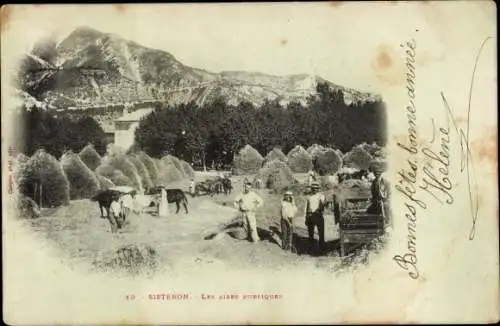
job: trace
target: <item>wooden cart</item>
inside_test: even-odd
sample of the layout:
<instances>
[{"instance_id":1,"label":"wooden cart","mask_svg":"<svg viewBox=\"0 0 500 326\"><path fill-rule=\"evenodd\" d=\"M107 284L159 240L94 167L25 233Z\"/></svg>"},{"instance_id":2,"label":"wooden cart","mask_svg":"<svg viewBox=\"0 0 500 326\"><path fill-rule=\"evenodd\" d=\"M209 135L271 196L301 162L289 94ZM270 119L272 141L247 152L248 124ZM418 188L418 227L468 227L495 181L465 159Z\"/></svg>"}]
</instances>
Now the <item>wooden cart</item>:
<instances>
[{"instance_id":1,"label":"wooden cart","mask_svg":"<svg viewBox=\"0 0 500 326\"><path fill-rule=\"evenodd\" d=\"M362 245L370 243L384 234L384 213L379 215L375 214L367 214L366 211L370 204L371 197L361 196L353 196L340 199L340 214L339 229L340 253L341 257L345 256L348 252L347 248L351 250Z\"/></svg>"}]
</instances>

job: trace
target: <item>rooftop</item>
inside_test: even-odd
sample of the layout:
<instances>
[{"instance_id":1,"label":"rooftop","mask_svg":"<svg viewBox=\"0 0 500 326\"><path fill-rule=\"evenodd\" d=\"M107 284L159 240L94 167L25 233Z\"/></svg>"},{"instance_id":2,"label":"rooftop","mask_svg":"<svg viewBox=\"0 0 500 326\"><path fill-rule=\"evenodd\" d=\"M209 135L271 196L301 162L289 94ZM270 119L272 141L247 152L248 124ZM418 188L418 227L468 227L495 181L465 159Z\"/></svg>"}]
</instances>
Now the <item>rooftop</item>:
<instances>
[{"instance_id":1,"label":"rooftop","mask_svg":"<svg viewBox=\"0 0 500 326\"><path fill-rule=\"evenodd\" d=\"M117 119L115 121L125 122L138 121L149 114L155 109L153 108L142 108L144 109L139 109L135 111L128 113Z\"/></svg>"}]
</instances>

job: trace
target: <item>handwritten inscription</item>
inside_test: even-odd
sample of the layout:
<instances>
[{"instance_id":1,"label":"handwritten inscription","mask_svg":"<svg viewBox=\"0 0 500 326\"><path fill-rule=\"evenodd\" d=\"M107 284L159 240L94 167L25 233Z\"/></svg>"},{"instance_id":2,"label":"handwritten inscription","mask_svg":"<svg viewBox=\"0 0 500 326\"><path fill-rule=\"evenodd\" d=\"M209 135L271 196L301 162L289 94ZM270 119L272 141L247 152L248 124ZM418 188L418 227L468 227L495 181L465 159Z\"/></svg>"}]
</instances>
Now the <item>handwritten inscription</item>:
<instances>
[{"instance_id":1,"label":"handwritten inscription","mask_svg":"<svg viewBox=\"0 0 500 326\"><path fill-rule=\"evenodd\" d=\"M416 43L413 39L404 45L405 51L408 103L406 108L408 120L408 134L406 142L397 142L398 147L407 155L407 167L398 172L400 179L395 186L397 191L405 200L404 214L407 221L407 251L402 255L394 255L393 260L415 280L420 274L418 267L417 248L417 217L419 209L428 209L428 199L442 205L450 205L454 203L453 188L451 169L452 158L450 154L453 144L451 140L451 132L455 131L459 137L461 150L460 173L466 173L472 221L472 226L469 236L470 241L474 238L478 214L478 192L475 177L474 163L470 147L470 126L471 102L474 92L474 81L477 65L484 47L491 37L487 37L482 43L476 57L469 90L469 102L467 110L467 128L464 130L458 127L455 116L443 92L441 92L442 101L448 117L446 125L436 127L433 119L431 119L434 134L430 143L421 145L418 140L416 97L416 75L415 71ZM418 160L421 155L423 160Z\"/></svg>"}]
</instances>

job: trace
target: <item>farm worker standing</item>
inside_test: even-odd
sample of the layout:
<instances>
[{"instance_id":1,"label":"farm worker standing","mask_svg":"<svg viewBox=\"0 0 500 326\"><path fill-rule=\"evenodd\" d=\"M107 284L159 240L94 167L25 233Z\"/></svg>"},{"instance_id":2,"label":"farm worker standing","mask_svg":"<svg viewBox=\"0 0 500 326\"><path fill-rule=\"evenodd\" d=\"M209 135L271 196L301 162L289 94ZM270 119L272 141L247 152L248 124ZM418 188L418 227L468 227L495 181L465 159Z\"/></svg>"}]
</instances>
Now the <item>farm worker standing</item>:
<instances>
[{"instance_id":1,"label":"farm worker standing","mask_svg":"<svg viewBox=\"0 0 500 326\"><path fill-rule=\"evenodd\" d=\"M254 191L250 191L251 183L247 181L244 185L243 193L236 197L234 204L235 207L239 209L242 214L243 221L243 225L247 235L250 233L253 242L258 242L260 239L257 232L257 227L255 215L256 210L263 205L263 201Z\"/></svg>"},{"instance_id":2,"label":"farm worker standing","mask_svg":"<svg viewBox=\"0 0 500 326\"><path fill-rule=\"evenodd\" d=\"M111 227L111 231L112 233L116 233L118 228L119 230L123 226L125 219L125 214L123 210L123 204L121 199L117 200L115 200L111 203L110 207L110 211L108 215L108 219L110 223Z\"/></svg>"},{"instance_id":3,"label":"farm worker standing","mask_svg":"<svg viewBox=\"0 0 500 326\"><path fill-rule=\"evenodd\" d=\"M325 242L324 239L324 218L323 213L325 206L326 200L324 195L319 192L320 187L318 183L313 183L311 186L312 194L308 197L306 205L306 219L305 223L308 229L309 250L311 250L313 246L314 242L314 233L316 227L318 229L320 250L323 251Z\"/></svg>"},{"instance_id":4,"label":"farm worker standing","mask_svg":"<svg viewBox=\"0 0 500 326\"><path fill-rule=\"evenodd\" d=\"M158 216L163 217L167 217L168 215L168 208L167 193L165 189L162 186L160 194L160 199L158 207Z\"/></svg>"},{"instance_id":5,"label":"farm worker standing","mask_svg":"<svg viewBox=\"0 0 500 326\"><path fill-rule=\"evenodd\" d=\"M371 214L386 215L384 211L384 202L388 196L387 191L386 181L382 177L382 171L383 167L375 161L372 165L371 169L375 177L371 184L371 194L372 196L371 201L371 205L367 208L367 213Z\"/></svg>"},{"instance_id":6,"label":"farm worker standing","mask_svg":"<svg viewBox=\"0 0 500 326\"><path fill-rule=\"evenodd\" d=\"M297 212L297 207L291 191L286 191L284 194L283 199L281 203L281 218L282 240L282 249L287 251L292 249L293 227L293 219Z\"/></svg>"},{"instance_id":7,"label":"farm worker standing","mask_svg":"<svg viewBox=\"0 0 500 326\"><path fill-rule=\"evenodd\" d=\"M196 195L195 194L196 184L194 178L192 178L191 181L189 188L189 191L192 196Z\"/></svg>"}]
</instances>

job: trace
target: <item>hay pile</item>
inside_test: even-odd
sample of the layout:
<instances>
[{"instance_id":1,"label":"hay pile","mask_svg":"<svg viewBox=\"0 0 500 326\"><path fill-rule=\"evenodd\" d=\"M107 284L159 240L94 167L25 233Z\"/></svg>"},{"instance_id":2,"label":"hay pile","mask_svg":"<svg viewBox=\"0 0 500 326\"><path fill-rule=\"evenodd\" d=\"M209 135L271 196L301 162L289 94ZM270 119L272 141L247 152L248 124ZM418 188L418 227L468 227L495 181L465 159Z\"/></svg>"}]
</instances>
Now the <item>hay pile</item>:
<instances>
[{"instance_id":1,"label":"hay pile","mask_svg":"<svg viewBox=\"0 0 500 326\"><path fill-rule=\"evenodd\" d=\"M181 160L174 156L170 155L167 155L162 158L162 161L167 162L170 164L173 164L180 173L183 179L187 177L187 175L185 175Z\"/></svg>"},{"instance_id":2,"label":"hay pile","mask_svg":"<svg viewBox=\"0 0 500 326\"><path fill-rule=\"evenodd\" d=\"M369 144L365 142L359 145L363 150L367 151L370 155L374 156L378 151L382 149L382 148L375 143Z\"/></svg>"},{"instance_id":3,"label":"hay pile","mask_svg":"<svg viewBox=\"0 0 500 326\"><path fill-rule=\"evenodd\" d=\"M269 189L277 190L281 190L287 188L291 186L297 182L294 177L293 173L289 167L285 162L279 160L275 160L267 163L259 170L254 178L262 180L265 187Z\"/></svg>"},{"instance_id":4,"label":"hay pile","mask_svg":"<svg viewBox=\"0 0 500 326\"><path fill-rule=\"evenodd\" d=\"M19 189L22 195L29 197L33 196L36 183L42 185L42 207L55 207L68 204L70 197L70 186L62 167L57 159L51 155L40 149L26 162L19 177ZM36 201L40 198L34 198Z\"/></svg>"},{"instance_id":5,"label":"hay pile","mask_svg":"<svg viewBox=\"0 0 500 326\"><path fill-rule=\"evenodd\" d=\"M17 209L16 213L18 218L23 218L34 219L40 217L41 213L40 209L37 203L32 199L26 196L20 195L17 199Z\"/></svg>"},{"instance_id":6,"label":"hay pile","mask_svg":"<svg viewBox=\"0 0 500 326\"><path fill-rule=\"evenodd\" d=\"M140 192L143 189L141 180L138 172L134 165L130 161L124 154L120 153L118 154L111 155L104 159L105 164L111 165L113 167L117 170L120 170L126 177L132 181L131 187L137 188ZM111 177L110 179L117 185L118 185Z\"/></svg>"},{"instance_id":7,"label":"hay pile","mask_svg":"<svg viewBox=\"0 0 500 326\"><path fill-rule=\"evenodd\" d=\"M311 170L313 167L312 157L309 154L302 146L298 145L289 152L287 156L288 160L288 164L290 168L293 172L300 173L305 173Z\"/></svg>"},{"instance_id":8,"label":"hay pile","mask_svg":"<svg viewBox=\"0 0 500 326\"><path fill-rule=\"evenodd\" d=\"M183 169L185 175L190 178L194 178L195 176L195 171L189 163L185 161L181 161L182 165L182 169Z\"/></svg>"},{"instance_id":9,"label":"hay pile","mask_svg":"<svg viewBox=\"0 0 500 326\"><path fill-rule=\"evenodd\" d=\"M79 156L71 151L68 151L63 154L61 158L61 164L70 186L70 199L83 199L92 197L99 190L100 186L99 181L95 175L80 158Z\"/></svg>"},{"instance_id":10,"label":"hay pile","mask_svg":"<svg viewBox=\"0 0 500 326\"><path fill-rule=\"evenodd\" d=\"M19 153L16 157L13 164L13 193L18 194L20 194L19 187L20 181L22 177L24 169L25 169L30 158L22 153Z\"/></svg>"},{"instance_id":11,"label":"hay pile","mask_svg":"<svg viewBox=\"0 0 500 326\"><path fill-rule=\"evenodd\" d=\"M99 181L99 185L101 190L104 190L115 187L115 184L109 179L101 175L97 174L96 175L96 176Z\"/></svg>"},{"instance_id":12,"label":"hay pile","mask_svg":"<svg viewBox=\"0 0 500 326\"><path fill-rule=\"evenodd\" d=\"M153 186L153 184L149 174L148 170L142 161L135 155L129 155L128 158L130 161L135 167L140 177L143 187L145 187L149 188Z\"/></svg>"},{"instance_id":13,"label":"hay pile","mask_svg":"<svg viewBox=\"0 0 500 326\"><path fill-rule=\"evenodd\" d=\"M183 173L180 171L169 157L165 157L160 160L155 160L158 168L158 181L165 186L170 183L184 179Z\"/></svg>"},{"instance_id":14,"label":"hay pile","mask_svg":"<svg viewBox=\"0 0 500 326\"><path fill-rule=\"evenodd\" d=\"M142 152L136 153L136 157L140 159L145 166L148 171L151 180L154 186L158 184L158 169L154 160L148 155L144 152L140 151Z\"/></svg>"},{"instance_id":15,"label":"hay pile","mask_svg":"<svg viewBox=\"0 0 500 326\"><path fill-rule=\"evenodd\" d=\"M287 162L288 160L287 156L278 148L274 148L266 155L262 164L264 165L268 162L276 160L281 160L279 161Z\"/></svg>"},{"instance_id":16,"label":"hay pile","mask_svg":"<svg viewBox=\"0 0 500 326\"><path fill-rule=\"evenodd\" d=\"M324 151L319 153L314 161L314 165L315 169L321 176L335 173L341 168L342 164L342 158L335 150L331 149L327 149Z\"/></svg>"},{"instance_id":17,"label":"hay pile","mask_svg":"<svg viewBox=\"0 0 500 326\"><path fill-rule=\"evenodd\" d=\"M348 167L355 168L361 170L365 170L369 169L370 163L373 159L373 157L359 145L352 148L353 149L344 156L344 164Z\"/></svg>"},{"instance_id":18,"label":"hay pile","mask_svg":"<svg viewBox=\"0 0 500 326\"><path fill-rule=\"evenodd\" d=\"M94 148L95 147L91 144L88 145L82 149L78 155L80 158L87 166L91 171L95 171L96 168L100 165L101 161L101 157Z\"/></svg>"},{"instance_id":19,"label":"hay pile","mask_svg":"<svg viewBox=\"0 0 500 326\"><path fill-rule=\"evenodd\" d=\"M262 165L264 159L260 153L255 149L249 145L245 145L236 156L234 160L234 172L236 175L253 174L259 172Z\"/></svg>"},{"instance_id":20,"label":"hay pile","mask_svg":"<svg viewBox=\"0 0 500 326\"><path fill-rule=\"evenodd\" d=\"M321 152L323 152L327 149L324 146L316 144L312 144L307 150L313 161Z\"/></svg>"},{"instance_id":21,"label":"hay pile","mask_svg":"<svg viewBox=\"0 0 500 326\"><path fill-rule=\"evenodd\" d=\"M104 163L99 166L96 170L96 174L97 174L106 178L110 180L114 185L119 186L127 186L134 187L134 183L128 177L124 175L122 171L116 169L112 166L110 164Z\"/></svg>"}]
</instances>

